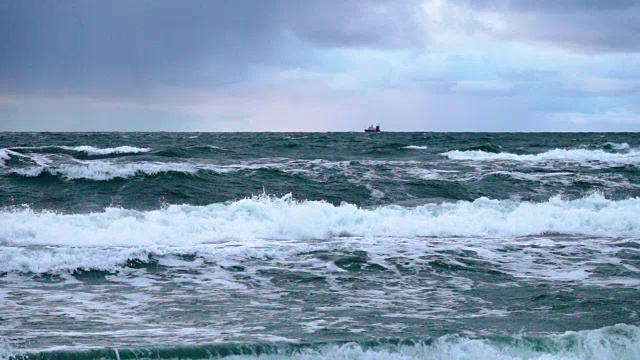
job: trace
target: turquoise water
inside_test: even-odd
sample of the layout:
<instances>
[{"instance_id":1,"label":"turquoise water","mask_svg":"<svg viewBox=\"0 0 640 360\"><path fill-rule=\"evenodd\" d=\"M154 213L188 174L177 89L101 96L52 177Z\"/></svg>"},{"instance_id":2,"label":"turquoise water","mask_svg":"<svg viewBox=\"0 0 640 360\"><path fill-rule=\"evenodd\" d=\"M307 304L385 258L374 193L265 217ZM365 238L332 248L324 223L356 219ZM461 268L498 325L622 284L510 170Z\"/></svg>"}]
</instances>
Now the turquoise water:
<instances>
[{"instance_id":1,"label":"turquoise water","mask_svg":"<svg viewBox=\"0 0 640 360\"><path fill-rule=\"evenodd\" d=\"M0 358L115 359L148 358L447 359L640 359L640 141L636 134L327 133L0 133Z\"/></svg>"}]
</instances>

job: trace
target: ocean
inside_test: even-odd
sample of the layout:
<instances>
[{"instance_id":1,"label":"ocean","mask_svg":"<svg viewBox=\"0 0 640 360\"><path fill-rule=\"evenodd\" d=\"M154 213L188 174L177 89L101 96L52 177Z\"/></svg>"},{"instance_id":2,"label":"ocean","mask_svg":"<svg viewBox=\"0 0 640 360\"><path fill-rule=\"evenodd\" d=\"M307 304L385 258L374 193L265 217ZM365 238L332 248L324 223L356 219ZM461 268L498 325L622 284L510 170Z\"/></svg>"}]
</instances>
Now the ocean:
<instances>
[{"instance_id":1,"label":"ocean","mask_svg":"<svg viewBox=\"0 0 640 360\"><path fill-rule=\"evenodd\" d=\"M0 133L0 359L401 359L599 359L640 359L640 136L629 133Z\"/></svg>"}]
</instances>

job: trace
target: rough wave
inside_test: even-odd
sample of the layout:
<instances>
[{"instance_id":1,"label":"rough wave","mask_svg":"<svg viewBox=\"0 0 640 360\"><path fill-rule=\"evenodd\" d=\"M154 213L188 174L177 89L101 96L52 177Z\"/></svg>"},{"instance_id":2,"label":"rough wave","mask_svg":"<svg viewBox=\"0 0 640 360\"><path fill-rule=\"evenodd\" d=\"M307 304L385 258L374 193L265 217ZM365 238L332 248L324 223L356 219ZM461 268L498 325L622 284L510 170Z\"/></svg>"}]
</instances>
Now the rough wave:
<instances>
[{"instance_id":1,"label":"rough wave","mask_svg":"<svg viewBox=\"0 0 640 360\"><path fill-rule=\"evenodd\" d=\"M0 167L4 167L5 165L5 161L6 161L10 160L9 151L10 150L4 149L0 149Z\"/></svg>"},{"instance_id":2,"label":"rough wave","mask_svg":"<svg viewBox=\"0 0 640 360\"><path fill-rule=\"evenodd\" d=\"M37 146L15 147L11 147L11 149L24 150L37 150L58 149L77 152L82 152L90 156L116 154L132 154L150 152L152 148L140 148L129 146L123 146L104 148L100 148L88 145L74 146L60 146L50 145L48 146Z\"/></svg>"},{"instance_id":3,"label":"rough wave","mask_svg":"<svg viewBox=\"0 0 640 360\"><path fill-rule=\"evenodd\" d=\"M63 164L56 167L52 167L44 166L13 169L12 173L27 177L36 177L46 173L53 175L62 177L69 180L84 179L100 181L105 181L120 178L129 178L140 174L149 175L156 175L161 173L178 172L182 173L193 174L197 172L198 168L186 163L161 163L153 162L123 163L119 164L101 161L93 161L76 164Z\"/></svg>"},{"instance_id":4,"label":"rough wave","mask_svg":"<svg viewBox=\"0 0 640 360\"><path fill-rule=\"evenodd\" d=\"M293 160L285 158L267 158L256 161L241 161L237 163L217 164L189 162L152 162L146 161L125 163L100 160L77 161L69 164L53 165L33 158L29 158L39 165L12 169L11 173L27 177L36 177L46 173L70 180L81 179L101 181L106 181L120 178L125 179L140 175L152 175L174 172L194 174L200 171L207 171L220 174L246 171L269 170L277 170L294 174L301 174L309 176L321 176L322 170L338 170L345 174L353 174L350 168L353 164L372 167L389 165L394 166L414 166L419 163L415 161L389 161L367 160L341 161L328 161L319 159L313 160Z\"/></svg>"},{"instance_id":5,"label":"rough wave","mask_svg":"<svg viewBox=\"0 0 640 360\"><path fill-rule=\"evenodd\" d=\"M6 149L0 149L0 167L5 167L6 165L5 161L11 160L12 155L13 156L30 159L34 161L34 162L38 162L40 159L40 157L34 157L33 159L30 157L14 151L4 148Z\"/></svg>"},{"instance_id":6,"label":"rough wave","mask_svg":"<svg viewBox=\"0 0 640 360\"><path fill-rule=\"evenodd\" d=\"M14 359L43 358L70 359L153 359L184 358L197 359L206 358L251 359L342 359L365 360L382 359L403 360L414 359L435 360L439 359L476 360L629 360L640 358L640 328L632 325L619 324L598 329L543 336L529 336L523 335L481 338L476 339L455 335L448 335L434 339L387 339L381 339L364 342L352 342L317 344L300 344L281 342L258 344L225 344L179 348L135 349L104 349L56 351L27 354L12 354L8 357Z\"/></svg>"},{"instance_id":7,"label":"rough wave","mask_svg":"<svg viewBox=\"0 0 640 360\"><path fill-rule=\"evenodd\" d=\"M402 148L407 149L423 150L428 149L428 146L422 146L412 145L408 145L410 146L405 146Z\"/></svg>"},{"instance_id":8,"label":"rough wave","mask_svg":"<svg viewBox=\"0 0 640 360\"><path fill-rule=\"evenodd\" d=\"M630 145L627 143L618 143L608 142L604 144L605 149L606 148L608 148L616 150L626 150L630 149Z\"/></svg>"},{"instance_id":9,"label":"rough wave","mask_svg":"<svg viewBox=\"0 0 640 360\"><path fill-rule=\"evenodd\" d=\"M594 195L580 200L566 201L556 197L542 203L491 200L483 198L470 202L435 204L412 207L389 206L366 209L347 204L336 206L324 202L312 201L297 202L288 197L279 199L260 197L229 203L204 206L172 205L160 210L144 211L108 208L104 212L87 214L62 214L48 211L36 212L28 208L8 209L0 212L0 272L62 272L78 269L115 270L130 260L148 261L151 256L195 254L241 260L251 256L256 258L289 256L306 252L331 249L335 244L355 250L367 250L386 256L397 250L394 246L410 246L420 252L422 237L459 237L476 239L487 246L501 238L561 233L581 236L622 237L640 237L640 199L613 201Z\"/></svg>"},{"instance_id":10,"label":"rough wave","mask_svg":"<svg viewBox=\"0 0 640 360\"><path fill-rule=\"evenodd\" d=\"M538 154L522 154L522 155L510 153L494 153L477 150L471 151L462 151L456 150L447 152L440 154L454 160L489 161L539 162L544 161L579 162L587 162L591 161L608 163L625 164L640 164L640 151L631 151L627 153L612 153L601 150L565 149L556 149Z\"/></svg>"},{"instance_id":11,"label":"rough wave","mask_svg":"<svg viewBox=\"0 0 640 360\"><path fill-rule=\"evenodd\" d=\"M131 154L148 152L152 150L151 148L140 148L128 146L122 146L111 148L97 148L92 146L85 145L81 146L76 146L72 147L66 146L60 146L62 149L86 153L88 155L98 155L121 154L125 154L129 153Z\"/></svg>"},{"instance_id":12,"label":"rough wave","mask_svg":"<svg viewBox=\"0 0 640 360\"><path fill-rule=\"evenodd\" d=\"M226 240L269 239L323 239L348 236L383 236L404 237L427 236L481 236L497 237L528 236L555 233L611 237L640 236L640 198L615 201L606 199L600 195L592 195L578 200L564 200L559 197L554 197L545 202L539 203L481 198L471 202L461 201L453 203L431 204L414 207L389 206L367 209L348 204L337 206L321 201L296 201L287 196L280 198L256 197L225 204L219 203L206 206L172 205L160 210L144 211L110 208L101 213L81 214L62 214L48 211L36 212L29 209L4 210L0 214L0 242L10 245L123 246L146 245L194 245Z\"/></svg>"},{"instance_id":13,"label":"rough wave","mask_svg":"<svg viewBox=\"0 0 640 360\"><path fill-rule=\"evenodd\" d=\"M5 337L0 336L0 360L4 360L13 358L17 355L16 354L14 350L13 351L9 343L8 339L4 338Z\"/></svg>"}]
</instances>

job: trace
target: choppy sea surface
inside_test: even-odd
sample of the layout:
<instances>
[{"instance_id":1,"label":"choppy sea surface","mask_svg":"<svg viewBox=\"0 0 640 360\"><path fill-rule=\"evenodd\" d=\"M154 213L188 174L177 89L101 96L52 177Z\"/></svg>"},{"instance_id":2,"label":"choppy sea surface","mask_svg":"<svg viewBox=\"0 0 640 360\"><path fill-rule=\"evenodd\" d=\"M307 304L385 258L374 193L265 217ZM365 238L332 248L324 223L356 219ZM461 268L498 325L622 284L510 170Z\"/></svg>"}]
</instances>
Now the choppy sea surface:
<instances>
[{"instance_id":1,"label":"choppy sea surface","mask_svg":"<svg viewBox=\"0 0 640 360\"><path fill-rule=\"evenodd\" d=\"M640 136L628 133L539 133L533 134L437 133L0 133L0 359L283 359L640 359Z\"/></svg>"}]
</instances>

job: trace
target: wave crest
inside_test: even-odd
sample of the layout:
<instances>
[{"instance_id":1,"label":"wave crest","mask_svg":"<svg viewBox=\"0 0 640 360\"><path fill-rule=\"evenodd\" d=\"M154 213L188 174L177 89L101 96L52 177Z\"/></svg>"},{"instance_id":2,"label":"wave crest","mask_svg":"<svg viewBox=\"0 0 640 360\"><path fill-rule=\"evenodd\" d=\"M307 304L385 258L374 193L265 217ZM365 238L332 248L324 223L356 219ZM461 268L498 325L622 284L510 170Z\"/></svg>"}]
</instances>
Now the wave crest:
<instances>
[{"instance_id":1,"label":"wave crest","mask_svg":"<svg viewBox=\"0 0 640 360\"><path fill-rule=\"evenodd\" d=\"M7 210L0 212L0 242L11 245L124 246L143 245L179 245L200 244L226 240L273 239L325 239L344 236L385 236L400 237L431 236L479 236L500 237L529 236L554 233L611 237L640 236L640 198L615 201L606 199L601 195L592 195L578 200L564 200L559 197L550 198L547 202L537 203L481 198L474 201L424 205L416 207L384 206L368 210L347 203L337 206L321 201L294 201L290 195L282 198L256 197L225 204L219 203L206 206L172 205L160 210L144 211L108 208L102 213L82 214L62 214L50 211L36 212L29 209Z\"/></svg>"},{"instance_id":2,"label":"wave crest","mask_svg":"<svg viewBox=\"0 0 640 360\"><path fill-rule=\"evenodd\" d=\"M630 145L627 143L622 143L606 142L603 147L606 148L617 150L626 150L630 149Z\"/></svg>"},{"instance_id":3,"label":"wave crest","mask_svg":"<svg viewBox=\"0 0 640 360\"><path fill-rule=\"evenodd\" d=\"M122 146L111 148L99 148L86 145L81 146L76 146L72 147L66 146L60 146L59 148L72 151L83 152L89 155L99 155L122 154L130 154L143 153L148 152L152 150L151 148L140 148L129 146Z\"/></svg>"},{"instance_id":4,"label":"wave crest","mask_svg":"<svg viewBox=\"0 0 640 360\"><path fill-rule=\"evenodd\" d=\"M6 161L10 160L9 151L10 150L4 149L0 149L0 167L4 167Z\"/></svg>"},{"instance_id":5,"label":"wave crest","mask_svg":"<svg viewBox=\"0 0 640 360\"><path fill-rule=\"evenodd\" d=\"M52 351L28 354L11 354L10 358L19 360L33 358L85 359L125 358L148 359L171 359L179 358L204 359L229 357L235 359L298 359L302 360L329 359L345 359L362 360L385 359L400 360L417 359L434 360L438 359L513 360L584 360L590 359L609 360L634 360L640 358L640 328L632 325L619 324L603 328L543 336L529 336L523 335L480 338L476 339L455 335L447 335L434 339L379 339L361 342L345 342L317 344L301 343L274 336L263 336L271 342L260 344L228 344L206 345L178 348L132 349L101 349L58 351Z\"/></svg>"},{"instance_id":6,"label":"wave crest","mask_svg":"<svg viewBox=\"0 0 640 360\"><path fill-rule=\"evenodd\" d=\"M81 164L65 164L54 167L50 167L46 166L21 168L12 170L13 173L27 177L35 177L40 176L44 173L48 173L55 176L60 176L69 180L84 179L100 181L106 181L118 178L130 178L140 174L149 175L155 175L163 173L176 172L188 174L195 174L199 169L187 163L156 163L152 162L126 163L117 164L99 161L101 162L89 162Z\"/></svg>"},{"instance_id":7,"label":"wave crest","mask_svg":"<svg viewBox=\"0 0 640 360\"><path fill-rule=\"evenodd\" d=\"M101 148L88 145L72 146L63 146L49 145L47 146L37 146L15 147L11 147L11 149L22 150L47 150L58 149L77 152L82 152L90 156L118 154L132 154L150 152L152 148L141 148L129 146L122 146L105 148Z\"/></svg>"},{"instance_id":8,"label":"wave crest","mask_svg":"<svg viewBox=\"0 0 640 360\"><path fill-rule=\"evenodd\" d=\"M528 154L498 153L487 152L480 150L461 151L457 150L447 152L440 154L454 160L487 161L505 161L528 162L554 161L573 162L587 162L591 161L622 164L640 164L640 151L631 151L627 153L612 153L601 150L565 149L556 149L538 154Z\"/></svg>"}]
</instances>

